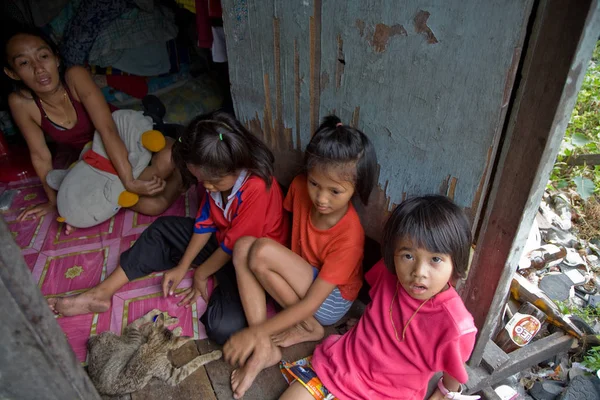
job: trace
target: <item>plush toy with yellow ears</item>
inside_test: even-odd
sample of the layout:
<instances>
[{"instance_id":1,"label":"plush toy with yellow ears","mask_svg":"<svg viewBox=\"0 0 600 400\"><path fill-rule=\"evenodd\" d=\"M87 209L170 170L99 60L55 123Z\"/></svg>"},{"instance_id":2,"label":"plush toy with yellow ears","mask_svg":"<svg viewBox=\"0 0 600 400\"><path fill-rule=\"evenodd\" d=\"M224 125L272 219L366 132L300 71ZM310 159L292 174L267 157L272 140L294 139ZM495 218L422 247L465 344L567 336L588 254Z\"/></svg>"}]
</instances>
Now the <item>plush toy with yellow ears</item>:
<instances>
[{"instance_id":1,"label":"plush toy with yellow ears","mask_svg":"<svg viewBox=\"0 0 600 400\"><path fill-rule=\"evenodd\" d=\"M122 183L109 159L99 133L96 130L91 146L87 145L83 150L78 161L67 170L54 170L49 172L47 179L48 185L57 191L57 208L60 216L58 220L78 228L90 227L101 223L109 219L117 213L121 207L131 207L139 201L138 195L127 191ZM128 159L131 165L134 179L137 179L150 162L152 157L152 152L157 152L165 148L166 142L162 133L152 129L153 123L151 118L143 115L141 111L127 110L116 110L112 115L120 136L128 151Z\"/></svg>"}]
</instances>

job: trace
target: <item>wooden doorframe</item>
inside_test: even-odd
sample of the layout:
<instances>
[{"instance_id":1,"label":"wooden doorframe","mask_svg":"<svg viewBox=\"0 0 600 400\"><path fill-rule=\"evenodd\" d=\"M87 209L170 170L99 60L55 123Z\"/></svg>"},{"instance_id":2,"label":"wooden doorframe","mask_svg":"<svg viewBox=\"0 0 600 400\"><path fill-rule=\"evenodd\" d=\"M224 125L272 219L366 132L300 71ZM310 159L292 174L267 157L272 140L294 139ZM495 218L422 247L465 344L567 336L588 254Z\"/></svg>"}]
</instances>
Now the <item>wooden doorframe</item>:
<instances>
[{"instance_id":1,"label":"wooden doorframe","mask_svg":"<svg viewBox=\"0 0 600 400\"><path fill-rule=\"evenodd\" d=\"M469 363L473 367L479 365L485 347L496 331L504 304L508 296L510 283L520 257L556 157L580 87L600 31L600 14L597 0L582 0L575 2L566 2L559 0L539 0L534 7L535 16L531 20L516 90L505 124L502 144L497 154L495 173L492 177L485 210L482 214L477 245L468 278L460 292L479 329L478 340Z\"/></svg>"},{"instance_id":2,"label":"wooden doorframe","mask_svg":"<svg viewBox=\"0 0 600 400\"><path fill-rule=\"evenodd\" d=\"M0 399L61 400L68 399L95 400L100 398L89 378L77 360L62 330L55 319L38 287L33 283L30 271L4 219L0 217L0 305L0 361Z\"/></svg>"}]
</instances>

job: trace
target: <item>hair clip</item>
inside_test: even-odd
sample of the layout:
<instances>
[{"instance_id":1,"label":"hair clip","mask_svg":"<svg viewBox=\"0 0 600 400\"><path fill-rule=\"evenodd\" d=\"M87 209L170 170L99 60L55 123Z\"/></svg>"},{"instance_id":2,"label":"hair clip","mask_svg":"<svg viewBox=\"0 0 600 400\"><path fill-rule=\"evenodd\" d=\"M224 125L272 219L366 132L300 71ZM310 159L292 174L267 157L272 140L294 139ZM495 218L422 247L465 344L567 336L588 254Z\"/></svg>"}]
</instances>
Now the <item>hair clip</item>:
<instances>
[{"instance_id":1,"label":"hair clip","mask_svg":"<svg viewBox=\"0 0 600 400\"><path fill-rule=\"evenodd\" d=\"M178 139L179 142L182 143L182 140L181 135Z\"/></svg>"},{"instance_id":2,"label":"hair clip","mask_svg":"<svg viewBox=\"0 0 600 400\"><path fill-rule=\"evenodd\" d=\"M344 125L343 124L342 122L338 122L336 125L336 128Z\"/></svg>"},{"instance_id":3,"label":"hair clip","mask_svg":"<svg viewBox=\"0 0 600 400\"><path fill-rule=\"evenodd\" d=\"M223 141L223 136L221 132L219 135L220 142L221 141Z\"/></svg>"}]
</instances>

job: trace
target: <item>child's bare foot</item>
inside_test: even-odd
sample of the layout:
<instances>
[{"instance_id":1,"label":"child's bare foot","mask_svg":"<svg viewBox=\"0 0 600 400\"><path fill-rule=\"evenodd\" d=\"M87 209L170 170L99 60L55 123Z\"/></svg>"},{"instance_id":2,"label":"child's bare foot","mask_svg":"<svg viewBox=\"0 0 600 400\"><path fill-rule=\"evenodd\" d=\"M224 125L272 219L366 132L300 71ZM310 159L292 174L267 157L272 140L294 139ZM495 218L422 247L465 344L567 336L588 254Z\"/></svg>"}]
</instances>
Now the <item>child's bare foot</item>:
<instances>
[{"instance_id":1,"label":"child's bare foot","mask_svg":"<svg viewBox=\"0 0 600 400\"><path fill-rule=\"evenodd\" d=\"M100 295L94 288L75 296L65 297L58 297L48 298L47 301L50 309L56 314L60 314L64 316L72 316L91 313L98 313L107 311L110 307L111 303L110 300Z\"/></svg>"},{"instance_id":2,"label":"child's bare foot","mask_svg":"<svg viewBox=\"0 0 600 400\"><path fill-rule=\"evenodd\" d=\"M324 334L324 329L313 317L294 326L285 331L273 336L272 339L274 344L281 347L289 347L299 343L311 341L317 341L323 338Z\"/></svg>"},{"instance_id":3,"label":"child's bare foot","mask_svg":"<svg viewBox=\"0 0 600 400\"><path fill-rule=\"evenodd\" d=\"M233 371L231 375L231 385L235 400L243 397L245 393L250 387L258 374L262 370L278 363L281 359L281 350L269 340L264 344L256 347L251 357L246 362L244 366Z\"/></svg>"}]
</instances>

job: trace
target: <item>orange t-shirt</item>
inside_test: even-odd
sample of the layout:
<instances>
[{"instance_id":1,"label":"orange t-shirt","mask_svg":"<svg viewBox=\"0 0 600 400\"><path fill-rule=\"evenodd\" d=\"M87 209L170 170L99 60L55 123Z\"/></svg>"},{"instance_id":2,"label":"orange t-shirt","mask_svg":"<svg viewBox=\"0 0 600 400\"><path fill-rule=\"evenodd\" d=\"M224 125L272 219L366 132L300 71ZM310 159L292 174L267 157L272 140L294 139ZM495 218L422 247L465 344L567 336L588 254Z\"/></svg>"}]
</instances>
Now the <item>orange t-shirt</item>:
<instances>
[{"instance_id":1,"label":"orange t-shirt","mask_svg":"<svg viewBox=\"0 0 600 400\"><path fill-rule=\"evenodd\" d=\"M330 283L337 285L343 298L351 301L355 300L362 285L362 264L365 235L357 213L350 202L347 212L336 225L326 230L321 230L314 227L310 218L310 212L313 205L308 192L306 175L302 174L296 177L291 184L284 202L284 208L293 214L291 249L320 271L318 277Z\"/></svg>"}]
</instances>

